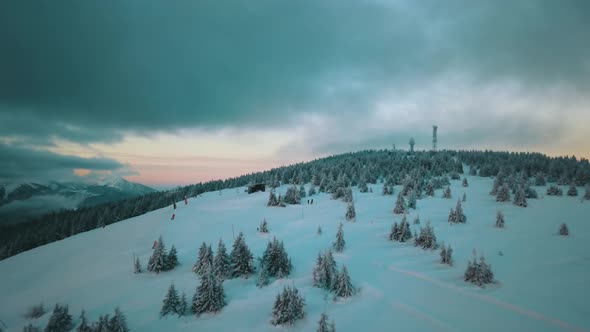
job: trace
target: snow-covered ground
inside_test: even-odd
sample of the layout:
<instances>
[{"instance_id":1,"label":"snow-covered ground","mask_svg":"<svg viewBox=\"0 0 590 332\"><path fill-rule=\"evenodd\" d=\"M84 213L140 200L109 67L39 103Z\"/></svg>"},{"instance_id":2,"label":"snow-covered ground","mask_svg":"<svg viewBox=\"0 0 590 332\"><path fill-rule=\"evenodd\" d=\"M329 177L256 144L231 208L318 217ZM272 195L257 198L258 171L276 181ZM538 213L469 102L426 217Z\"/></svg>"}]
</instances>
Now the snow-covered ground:
<instances>
[{"instance_id":1,"label":"snow-covered ground","mask_svg":"<svg viewBox=\"0 0 590 332\"><path fill-rule=\"evenodd\" d=\"M392 213L396 196L381 196L382 184L370 185L374 192L361 194L354 188L357 217L356 223L345 223L346 204L323 194L313 196L314 204L267 209L268 192L248 195L242 188L209 193L189 200L189 205L179 202L175 221L169 221L173 210L169 207L28 251L0 262L0 318L10 331L20 331L30 321L22 316L29 306L43 302L50 311L32 323L44 328L54 302L68 304L76 322L81 309L85 309L91 322L119 305L127 317L129 327L134 331L314 331L322 311L327 312L340 331L590 331L590 202L580 203L580 197L545 197L545 187L536 188L543 199L528 201L530 207L520 208L510 203L495 203L495 197L488 195L492 182L490 178L468 177L470 186L464 189L458 181L452 181L453 200L443 199L439 189L435 195L418 201L418 208L409 215L410 223L418 213L423 224L430 219L439 240L453 245L455 265L450 267L439 264L439 251L424 251L413 246L386 240L392 223L402 218ZM171 282L190 300L199 282L192 269L201 242L211 243L214 251L221 237L231 251L232 233L245 232L247 243L255 256L260 256L272 235L283 241L295 267L291 278L277 281L261 289L255 287L256 277L224 281L227 304L219 314L158 319L162 301ZM331 247L339 222L344 222L346 249L335 257L339 266L346 263L353 282L361 291L346 301L336 303L320 289L312 287L312 271L318 251ZM270 324L272 308L275 297L285 284L294 284L306 298L306 317L291 327L276 327ZM171 272L133 274L132 257L137 254L145 267L152 250L152 244L161 234L167 246L176 245L181 265ZM462 281L463 272L474 248L485 255L499 282L482 290ZM468 221L466 225L448 225L448 212L465 191L468 199L463 205ZM505 213L506 229L498 229L493 226L498 208ZM270 235L260 234L255 230L264 217L269 222ZM571 236L567 237L556 236L559 225L564 222L568 224ZM317 226L322 226L323 235L316 235ZM278 191L284 193L288 187L282 186Z\"/></svg>"}]
</instances>

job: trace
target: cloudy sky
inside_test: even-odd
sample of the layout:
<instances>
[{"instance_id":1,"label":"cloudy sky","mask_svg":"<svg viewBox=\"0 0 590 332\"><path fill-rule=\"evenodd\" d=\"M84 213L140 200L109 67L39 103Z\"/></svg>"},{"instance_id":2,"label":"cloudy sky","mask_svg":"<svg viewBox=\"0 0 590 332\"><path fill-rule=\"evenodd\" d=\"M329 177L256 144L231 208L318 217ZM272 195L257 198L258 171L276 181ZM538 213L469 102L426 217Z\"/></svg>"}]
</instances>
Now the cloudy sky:
<instances>
[{"instance_id":1,"label":"cloudy sky","mask_svg":"<svg viewBox=\"0 0 590 332\"><path fill-rule=\"evenodd\" d=\"M438 124L440 148L515 150L590 158L590 1L581 0L491 1L419 0L338 0L288 1L266 0L82 1L6 0L0 6L0 182L45 179L89 178L111 174L152 185L175 185L227 177L335 153L370 148L406 147L412 135L419 149L430 148L431 124Z\"/></svg>"}]
</instances>

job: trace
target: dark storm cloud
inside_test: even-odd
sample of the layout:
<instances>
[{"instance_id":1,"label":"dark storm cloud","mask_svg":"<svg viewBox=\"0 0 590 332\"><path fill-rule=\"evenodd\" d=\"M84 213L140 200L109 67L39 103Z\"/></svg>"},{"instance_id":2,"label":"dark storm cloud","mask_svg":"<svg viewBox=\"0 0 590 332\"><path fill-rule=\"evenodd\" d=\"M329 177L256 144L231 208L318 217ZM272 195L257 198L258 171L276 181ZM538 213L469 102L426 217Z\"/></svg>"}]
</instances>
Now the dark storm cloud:
<instances>
[{"instance_id":1,"label":"dark storm cloud","mask_svg":"<svg viewBox=\"0 0 590 332\"><path fill-rule=\"evenodd\" d=\"M421 1L417 2L341 1L61 1L9 1L0 2L0 102L1 134L44 138L56 136L79 142L116 140L122 130L146 131L169 130L186 127L261 126L282 122L297 109L323 109L334 98L353 101L348 108L361 110L381 87L402 82L425 80L444 71L455 70L470 73L485 81L507 76L538 85L564 83L576 88L587 87L590 74L590 44L587 39L590 28L590 1ZM345 87L348 81L356 83L352 90Z\"/></svg>"},{"instance_id":2,"label":"dark storm cloud","mask_svg":"<svg viewBox=\"0 0 590 332\"><path fill-rule=\"evenodd\" d=\"M13 182L17 183L24 180L53 180L73 177L72 171L75 169L85 169L93 171L115 171L124 168L124 165L110 158L85 158L74 156L57 154L46 151L40 151L21 146L9 145L0 143L0 183L9 182Z\"/></svg>"}]
</instances>

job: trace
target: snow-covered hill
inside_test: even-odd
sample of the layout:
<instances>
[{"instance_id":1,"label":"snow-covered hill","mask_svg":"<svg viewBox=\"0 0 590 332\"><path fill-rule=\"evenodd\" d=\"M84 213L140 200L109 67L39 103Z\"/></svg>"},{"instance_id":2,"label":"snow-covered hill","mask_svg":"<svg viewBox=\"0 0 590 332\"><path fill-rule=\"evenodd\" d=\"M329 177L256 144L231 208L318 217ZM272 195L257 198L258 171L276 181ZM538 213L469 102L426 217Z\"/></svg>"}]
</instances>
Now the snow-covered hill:
<instances>
[{"instance_id":1,"label":"snow-covered hill","mask_svg":"<svg viewBox=\"0 0 590 332\"><path fill-rule=\"evenodd\" d=\"M17 223L38 215L62 209L73 209L137 196L152 192L153 189L140 184L127 181L121 178L112 178L99 183L67 182L30 183L25 183L0 185L0 224Z\"/></svg>"},{"instance_id":2,"label":"snow-covered hill","mask_svg":"<svg viewBox=\"0 0 590 332\"><path fill-rule=\"evenodd\" d=\"M355 224L343 221L347 205L324 194L313 196L314 204L272 208L266 207L268 193L246 194L242 188L209 193L189 200L189 204L179 203L176 211L169 207L28 251L0 262L0 318L10 331L20 331L28 322L44 327L51 313L31 322L22 316L29 306L42 302L50 308L56 303L68 304L72 315L77 316L83 308L92 322L118 305L126 315L129 327L135 331L314 331L323 310L334 320L339 331L589 331L588 281L590 273L590 202L581 203L579 198L546 196L536 200L530 199L528 208L519 208L510 203L497 203L489 193L492 183L489 178L469 177L470 186L464 189L458 181L452 181L453 200L443 199L441 190L436 190L436 196L422 199L408 217L411 222L418 213L423 224L430 219L439 240L452 244L455 263L452 267L439 264L439 252L420 250L411 244L387 241L392 222L402 219L392 213L395 196L381 196L381 184L369 185L375 193L360 193L354 189L357 218ZM250 249L259 257L273 235L283 241L295 267L290 278L276 281L261 289L255 287L256 277L224 281L227 304L220 313L159 319L159 313L167 288L172 283L190 299L200 280L191 270L200 245L204 241L214 246L221 237L230 250L233 234L243 231ZM343 222L346 247L343 253L334 255L339 266L345 264L359 293L345 301L334 302L325 292L312 286L312 271L318 251L331 247L339 222ZM306 317L288 329L270 325L273 302L283 285L296 285L306 300ZM152 244L161 234L168 247L175 244L181 265L170 272L133 274L132 257L138 254L144 266L152 252ZM462 277L473 250L485 255L499 283L482 289L463 282ZM468 199L463 205L469 223L462 225L448 225L448 212L465 191ZM498 229L493 226L498 208L505 213L506 229ZM263 217L269 222L270 234L259 234L256 229ZM567 222L571 233L567 238L556 235L559 225ZM317 226L322 226L323 235L316 235ZM277 190L283 194L288 189L284 185Z\"/></svg>"}]
</instances>

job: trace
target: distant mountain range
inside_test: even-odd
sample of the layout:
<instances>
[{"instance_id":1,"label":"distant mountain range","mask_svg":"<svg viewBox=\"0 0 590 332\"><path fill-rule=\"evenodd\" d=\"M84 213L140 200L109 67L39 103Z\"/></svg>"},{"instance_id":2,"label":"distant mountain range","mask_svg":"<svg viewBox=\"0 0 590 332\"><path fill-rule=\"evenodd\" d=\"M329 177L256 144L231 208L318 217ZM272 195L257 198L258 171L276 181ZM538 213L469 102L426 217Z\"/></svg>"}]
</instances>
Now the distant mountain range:
<instances>
[{"instance_id":1,"label":"distant mountain range","mask_svg":"<svg viewBox=\"0 0 590 332\"><path fill-rule=\"evenodd\" d=\"M46 213L63 209L73 209L90 206L137 196L156 191L152 188L136 183L130 182L121 178L113 178L99 183L65 182L52 181L44 184L38 183L0 184L0 225L23 222L33 217Z\"/></svg>"}]
</instances>

